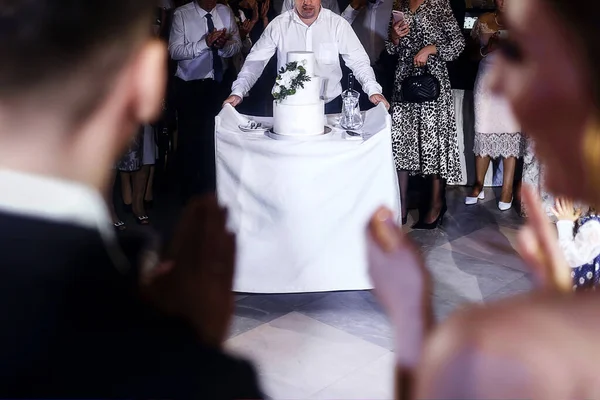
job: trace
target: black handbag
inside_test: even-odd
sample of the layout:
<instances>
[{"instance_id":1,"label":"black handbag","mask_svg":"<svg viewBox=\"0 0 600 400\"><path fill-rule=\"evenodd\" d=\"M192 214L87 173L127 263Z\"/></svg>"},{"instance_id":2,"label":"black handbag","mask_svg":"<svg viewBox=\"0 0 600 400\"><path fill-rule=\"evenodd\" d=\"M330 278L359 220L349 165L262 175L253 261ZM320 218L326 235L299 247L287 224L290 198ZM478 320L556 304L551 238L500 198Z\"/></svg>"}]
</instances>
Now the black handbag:
<instances>
[{"instance_id":1,"label":"black handbag","mask_svg":"<svg viewBox=\"0 0 600 400\"><path fill-rule=\"evenodd\" d=\"M411 75L407 77L402 81L400 89L400 99L402 102L415 103L423 103L437 100L440 95L440 82L436 77L429 73L427 67L425 67L424 73L417 75Z\"/></svg>"},{"instance_id":2,"label":"black handbag","mask_svg":"<svg viewBox=\"0 0 600 400\"><path fill-rule=\"evenodd\" d=\"M400 86L400 94L399 92L400 101L411 103L423 103L437 100L439 98L441 85L438 79L430 73L427 66L423 67L423 73L419 74L415 74L416 67L414 65L410 75L403 80ZM418 29L417 18L414 19L414 29Z\"/></svg>"}]
</instances>

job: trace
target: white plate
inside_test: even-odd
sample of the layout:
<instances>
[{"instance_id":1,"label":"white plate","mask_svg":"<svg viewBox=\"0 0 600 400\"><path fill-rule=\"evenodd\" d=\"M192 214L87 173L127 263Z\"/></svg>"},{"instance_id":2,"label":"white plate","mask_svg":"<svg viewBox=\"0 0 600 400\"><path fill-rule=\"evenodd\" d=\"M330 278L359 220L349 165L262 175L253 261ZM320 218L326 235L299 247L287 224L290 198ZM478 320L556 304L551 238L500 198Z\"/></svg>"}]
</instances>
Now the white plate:
<instances>
[{"instance_id":1,"label":"white plate","mask_svg":"<svg viewBox=\"0 0 600 400\"><path fill-rule=\"evenodd\" d=\"M331 127L325 125L324 129L324 133L319 135L304 135L300 136L282 135L276 133L271 130L266 131L265 135L272 139L276 140L293 141L308 141L321 140L329 138L333 135L333 131Z\"/></svg>"},{"instance_id":2,"label":"white plate","mask_svg":"<svg viewBox=\"0 0 600 400\"><path fill-rule=\"evenodd\" d=\"M271 127L267 126L259 125L258 127L254 128L250 128L246 126L242 125L238 125L238 127L242 132L253 133L257 133L261 134L272 129Z\"/></svg>"}]
</instances>

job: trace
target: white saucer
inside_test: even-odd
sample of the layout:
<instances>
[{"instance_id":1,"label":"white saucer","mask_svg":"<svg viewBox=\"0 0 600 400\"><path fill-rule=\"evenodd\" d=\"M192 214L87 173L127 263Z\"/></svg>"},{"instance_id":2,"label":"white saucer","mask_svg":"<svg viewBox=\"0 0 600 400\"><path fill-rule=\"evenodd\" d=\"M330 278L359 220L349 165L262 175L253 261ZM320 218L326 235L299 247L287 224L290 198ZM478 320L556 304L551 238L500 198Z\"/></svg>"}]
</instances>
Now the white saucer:
<instances>
[{"instance_id":1,"label":"white saucer","mask_svg":"<svg viewBox=\"0 0 600 400\"><path fill-rule=\"evenodd\" d=\"M333 130L328 126L324 126L324 134L314 135L304 135L300 136L282 135L276 133L271 130L266 131L265 135L272 139L276 140L299 141L310 141L321 140L329 138L333 135Z\"/></svg>"},{"instance_id":2,"label":"white saucer","mask_svg":"<svg viewBox=\"0 0 600 400\"><path fill-rule=\"evenodd\" d=\"M242 132L262 134L272 129L272 127L268 126L264 126L259 124L259 126L255 128L249 128L243 125L238 125L238 127Z\"/></svg>"}]
</instances>

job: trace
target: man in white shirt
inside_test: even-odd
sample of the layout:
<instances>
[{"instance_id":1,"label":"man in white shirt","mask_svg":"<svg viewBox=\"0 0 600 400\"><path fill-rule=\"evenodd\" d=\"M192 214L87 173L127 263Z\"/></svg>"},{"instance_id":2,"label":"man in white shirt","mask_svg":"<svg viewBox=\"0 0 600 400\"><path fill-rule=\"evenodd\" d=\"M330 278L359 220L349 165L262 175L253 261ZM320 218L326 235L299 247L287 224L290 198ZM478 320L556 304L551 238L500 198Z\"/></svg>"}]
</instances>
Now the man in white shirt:
<instances>
[{"instance_id":1,"label":"man in white shirt","mask_svg":"<svg viewBox=\"0 0 600 400\"><path fill-rule=\"evenodd\" d=\"M179 124L178 152L180 156L182 170L179 176L182 180L184 199L195 194L214 191L216 186L214 152L214 118L227 94L227 89L231 81L227 82L227 66L225 59L233 57L241 51L242 45L236 21L230 8L213 0L195 0L175 10L172 23L169 41L169 51L172 58L178 63L174 91Z\"/></svg>"},{"instance_id":2,"label":"man in white shirt","mask_svg":"<svg viewBox=\"0 0 600 400\"><path fill-rule=\"evenodd\" d=\"M325 113L336 113L341 111L342 73L339 57L340 54L347 65L352 71L373 104L383 103L388 107L390 106L382 94L382 88L377 82L367 54L348 22L341 17L322 7L320 0L296 0L295 9L283 13L271 22L246 59L243 67L232 87L232 94L224 101L236 107L247 94L261 74L267 62L277 52L279 68L286 64L287 53L291 51L313 51L316 57L316 75L320 76L324 83L324 89L322 96L326 104Z\"/></svg>"}]
</instances>

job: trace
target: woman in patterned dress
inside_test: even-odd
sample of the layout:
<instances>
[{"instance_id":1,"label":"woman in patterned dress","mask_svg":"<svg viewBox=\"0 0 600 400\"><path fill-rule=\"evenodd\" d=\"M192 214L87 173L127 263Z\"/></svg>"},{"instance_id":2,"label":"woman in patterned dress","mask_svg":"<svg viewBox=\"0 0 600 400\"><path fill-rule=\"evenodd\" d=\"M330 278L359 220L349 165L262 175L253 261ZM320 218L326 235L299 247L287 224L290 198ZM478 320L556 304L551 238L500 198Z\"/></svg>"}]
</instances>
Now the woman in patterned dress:
<instances>
[{"instance_id":1,"label":"woman in patterned dress","mask_svg":"<svg viewBox=\"0 0 600 400\"><path fill-rule=\"evenodd\" d=\"M456 59L465 48L464 38L447 0L400 0L396 8L404 13L406 24L401 21L392 25L390 40L385 44L389 54L397 54L399 58L395 76L395 92L392 103L392 135L394 156L399 178L402 201L402 219L405 224L407 215L406 204L409 173L431 177L432 193L429 210L426 214L419 216L419 222L412 228L417 229L435 229L443 218L446 208L444 190L446 181L451 183L461 181L461 173L454 107L446 62ZM399 99L398 92L404 79L410 75L418 73L425 68L440 81L441 93L437 100L420 104L403 102Z\"/></svg>"},{"instance_id":2,"label":"woman in patterned dress","mask_svg":"<svg viewBox=\"0 0 600 400\"><path fill-rule=\"evenodd\" d=\"M480 46L481 60L475 86L475 128L474 153L476 157L476 181L470 194L465 200L465 204L472 205L484 198L483 186L488 167L491 159L503 157L503 185L498 207L502 211L507 211L512 207L514 178L517 158L522 157L526 146L525 141L521 133L521 129L505 99L494 94L488 84L489 73L497 60L498 42L501 36L507 32L504 25L504 8L505 0L496 0L496 12L483 14L478 20L472 31L472 36Z\"/></svg>"}]
</instances>

